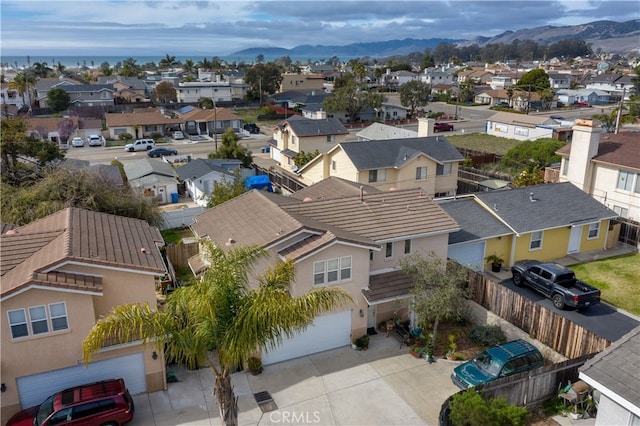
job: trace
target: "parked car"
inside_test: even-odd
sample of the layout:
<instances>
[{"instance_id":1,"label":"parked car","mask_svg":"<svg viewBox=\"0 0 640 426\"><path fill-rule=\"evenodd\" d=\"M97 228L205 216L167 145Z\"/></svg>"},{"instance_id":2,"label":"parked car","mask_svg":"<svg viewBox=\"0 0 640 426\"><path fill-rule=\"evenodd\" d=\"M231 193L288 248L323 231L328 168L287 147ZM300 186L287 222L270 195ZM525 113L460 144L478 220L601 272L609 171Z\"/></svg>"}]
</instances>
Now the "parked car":
<instances>
[{"instance_id":1,"label":"parked car","mask_svg":"<svg viewBox=\"0 0 640 426\"><path fill-rule=\"evenodd\" d=\"M130 144L125 145L124 149L129 152L140 151L150 150L155 147L155 143L153 139L139 139L134 142Z\"/></svg>"},{"instance_id":2,"label":"parked car","mask_svg":"<svg viewBox=\"0 0 640 426\"><path fill-rule=\"evenodd\" d=\"M152 158L157 157L167 156L174 155L174 156L179 154L177 150L163 147L157 147L147 151L147 155Z\"/></svg>"},{"instance_id":3,"label":"parked car","mask_svg":"<svg viewBox=\"0 0 640 426\"><path fill-rule=\"evenodd\" d=\"M503 101L496 103L496 106L501 107L509 107L509 103L504 101Z\"/></svg>"},{"instance_id":4,"label":"parked car","mask_svg":"<svg viewBox=\"0 0 640 426\"><path fill-rule=\"evenodd\" d=\"M243 125L244 130L245 130L252 134L259 134L260 132L260 127L258 126L254 123L247 123Z\"/></svg>"},{"instance_id":5,"label":"parked car","mask_svg":"<svg viewBox=\"0 0 640 426\"><path fill-rule=\"evenodd\" d=\"M135 409L133 399L126 388L124 380L120 378L87 384L63 390L49 397L41 404L24 410L17 413L8 420L7 426L43 426L69 424L76 425L122 425L130 422L133 418Z\"/></svg>"},{"instance_id":6,"label":"parked car","mask_svg":"<svg viewBox=\"0 0 640 426\"><path fill-rule=\"evenodd\" d=\"M582 107L588 107L592 106L587 102L585 101L575 101L574 104L575 105Z\"/></svg>"},{"instance_id":7,"label":"parked car","mask_svg":"<svg viewBox=\"0 0 640 426\"><path fill-rule=\"evenodd\" d=\"M71 142L72 146L75 147L83 147L84 145L84 140L80 137L74 137Z\"/></svg>"},{"instance_id":8,"label":"parked car","mask_svg":"<svg viewBox=\"0 0 640 426\"><path fill-rule=\"evenodd\" d=\"M181 131L174 131L172 135L172 138L176 140L183 140L185 137L183 132Z\"/></svg>"},{"instance_id":9,"label":"parked car","mask_svg":"<svg viewBox=\"0 0 640 426\"><path fill-rule=\"evenodd\" d=\"M89 135L87 138L89 147L90 146L101 146L103 145L103 141L101 136L97 135Z\"/></svg>"},{"instance_id":10,"label":"parked car","mask_svg":"<svg viewBox=\"0 0 640 426\"><path fill-rule=\"evenodd\" d=\"M434 129L433 127L434 132L448 131L452 131L454 130L454 126L452 124L448 123L436 122L434 125Z\"/></svg>"},{"instance_id":11,"label":"parked car","mask_svg":"<svg viewBox=\"0 0 640 426\"><path fill-rule=\"evenodd\" d=\"M532 370L544 366L544 359L540 351L534 346L525 340L519 339L496 346L487 349L472 359L456 367L451 375L452 382L462 389L465 389L493 381L499 378Z\"/></svg>"}]
</instances>

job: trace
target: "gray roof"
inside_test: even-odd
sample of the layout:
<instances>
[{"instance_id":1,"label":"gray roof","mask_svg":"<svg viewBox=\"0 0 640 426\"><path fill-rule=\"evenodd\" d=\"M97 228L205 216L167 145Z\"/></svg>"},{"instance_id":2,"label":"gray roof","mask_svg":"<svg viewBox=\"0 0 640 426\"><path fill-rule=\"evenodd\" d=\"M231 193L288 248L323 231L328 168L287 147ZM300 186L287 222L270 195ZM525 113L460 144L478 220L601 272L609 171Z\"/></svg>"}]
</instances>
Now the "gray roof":
<instances>
[{"instance_id":1,"label":"gray roof","mask_svg":"<svg viewBox=\"0 0 640 426\"><path fill-rule=\"evenodd\" d=\"M96 92L104 90L114 91L115 90L112 84L82 84L78 85L64 85L59 87L63 89L67 92Z\"/></svg>"},{"instance_id":2,"label":"gray roof","mask_svg":"<svg viewBox=\"0 0 640 426\"><path fill-rule=\"evenodd\" d=\"M637 327L580 367L580 377L592 386L611 398L612 394L616 395L635 407L635 412L637 416L640 410L640 327Z\"/></svg>"},{"instance_id":3,"label":"gray roof","mask_svg":"<svg viewBox=\"0 0 640 426\"><path fill-rule=\"evenodd\" d=\"M355 134L359 138L369 140L397 139L402 138L413 138L418 137L418 132L411 130L401 128L380 123L374 123Z\"/></svg>"},{"instance_id":4,"label":"gray roof","mask_svg":"<svg viewBox=\"0 0 640 426\"><path fill-rule=\"evenodd\" d=\"M278 124L282 128L287 124L298 137L325 135L329 135L348 134L349 132L341 122L337 118L315 119L311 119L296 115L289 118Z\"/></svg>"},{"instance_id":5,"label":"gray roof","mask_svg":"<svg viewBox=\"0 0 640 426\"><path fill-rule=\"evenodd\" d=\"M136 89L146 89L146 83L141 79L137 77L112 76L100 76L98 79L98 83L103 84L113 84L119 82L127 85L131 88Z\"/></svg>"},{"instance_id":6,"label":"gray roof","mask_svg":"<svg viewBox=\"0 0 640 426\"><path fill-rule=\"evenodd\" d=\"M125 173L129 181L153 174L177 178L177 174L171 165L161 160L148 158L144 158L136 161L126 162L124 166Z\"/></svg>"},{"instance_id":7,"label":"gray roof","mask_svg":"<svg viewBox=\"0 0 640 426\"><path fill-rule=\"evenodd\" d=\"M614 218L618 215L569 182L539 185L507 190L500 190L474 194L487 208L492 210L518 233L525 233L540 230L595 222L607 218Z\"/></svg>"},{"instance_id":8,"label":"gray roof","mask_svg":"<svg viewBox=\"0 0 640 426\"><path fill-rule=\"evenodd\" d=\"M331 176L320 181L312 185L297 191L289 196L303 201L308 200L316 200L349 196L358 196L362 188L363 194L368 194L381 192L379 189L372 186L361 184L337 177Z\"/></svg>"},{"instance_id":9,"label":"gray roof","mask_svg":"<svg viewBox=\"0 0 640 426\"><path fill-rule=\"evenodd\" d=\"M511 234L513 232L497 218L480 205L474 198L461 198L454 200L444 200L436 202L460 225L460 231L449 234L449 245L485 239L503 235Z\"/></svg>"},{"instance_id":10,"label":"gray roof","mask_svg":"<svg viewBox=\"0 0 640 426\"><path fill-rule=\"evenodd\" d=\"M457 150L444 136L435 136L431 137L409 138L363 141L357 141L339 144L342 149L350 159L358 170L374 169L392 167L401 167L419 154L424 154L440 163L463 161L464 157Z\"/></svg>"},{"instance_id":11,"label":"gray roof","mask_svg":"<svg viewBox=\"0 0 640 426\"><path fill-rule=\"evenodd\" d=\"M226 175L233 178L233 173L222 167L217 165L213 161L206 159L195 159L176 169L176 171L183 180L189 179L191 180L198 179L212 172L216 172L222 175Z\"/></svg>"}]
</instances>

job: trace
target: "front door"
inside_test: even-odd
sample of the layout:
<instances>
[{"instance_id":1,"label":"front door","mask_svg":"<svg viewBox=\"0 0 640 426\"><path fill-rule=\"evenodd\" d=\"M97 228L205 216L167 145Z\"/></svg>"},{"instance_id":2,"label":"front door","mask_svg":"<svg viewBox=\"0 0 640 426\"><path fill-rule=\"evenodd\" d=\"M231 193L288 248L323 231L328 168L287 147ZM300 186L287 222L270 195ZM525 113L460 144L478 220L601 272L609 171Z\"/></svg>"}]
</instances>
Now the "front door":
<instances>
[{"instance_id":1,"label":"front door","mask_svg":"<svg viewBox=\"0 0 640 426\"><path fill-rule=\"evenodd\" d=\"M369 305L367 311L367 328L375 328L376 324L376 305Z\"/></svg>"},{"instance_id":2,"label":"front door","mask_svg":"<svg viewBox=\"0 0 640 426\"><path fill-rule=\"evenodd\" d=\"M576 226L572 226L570 233L568 248L567 254L575 253L580 251L580 245L583 225L578 225Z\"/></svg>"}]
</instances>

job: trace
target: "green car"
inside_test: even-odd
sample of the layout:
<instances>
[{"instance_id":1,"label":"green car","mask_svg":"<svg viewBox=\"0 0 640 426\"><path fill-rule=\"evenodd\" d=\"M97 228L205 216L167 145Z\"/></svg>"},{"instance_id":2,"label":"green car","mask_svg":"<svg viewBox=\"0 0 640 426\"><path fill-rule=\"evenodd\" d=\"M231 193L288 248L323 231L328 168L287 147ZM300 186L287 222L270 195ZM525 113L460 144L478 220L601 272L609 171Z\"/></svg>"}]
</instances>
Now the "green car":
<instances>
[{"instance_id":1,"label":"green car","mask_svg":"<svg viewBox=\"0 0 640 426\"><path fill-rule=\"evenodd\" d=\"M451 375L452 382L462 389L465 389L476 386L495 380L499 378L532 370L544 366L544 358L538 349L527 341L520 339L496 346L487 349L478 355L473 359L462 364L455 368Z\"/></svg>"}]
</instances>

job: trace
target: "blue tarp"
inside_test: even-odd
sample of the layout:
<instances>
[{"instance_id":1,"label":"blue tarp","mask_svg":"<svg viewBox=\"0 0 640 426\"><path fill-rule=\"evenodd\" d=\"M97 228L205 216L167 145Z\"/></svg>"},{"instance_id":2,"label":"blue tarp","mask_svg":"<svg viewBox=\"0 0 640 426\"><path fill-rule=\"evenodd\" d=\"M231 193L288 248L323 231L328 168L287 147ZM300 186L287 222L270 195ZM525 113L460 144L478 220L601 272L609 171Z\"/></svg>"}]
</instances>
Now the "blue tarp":
<instances>
[{"instance_id":1,"label":"blue tarp","mask_svg":"<svg viewBox=\"0 0 640 426\"><path fill-rule=\"evenodd\" d=\"M249 189L257 189L261 190L266 188L267 192L273 192L273 188L271 183L267 175L259 175L255 176L251 176L246 178L245 182L245 186Z\"/></svg>"}]
</instances>

